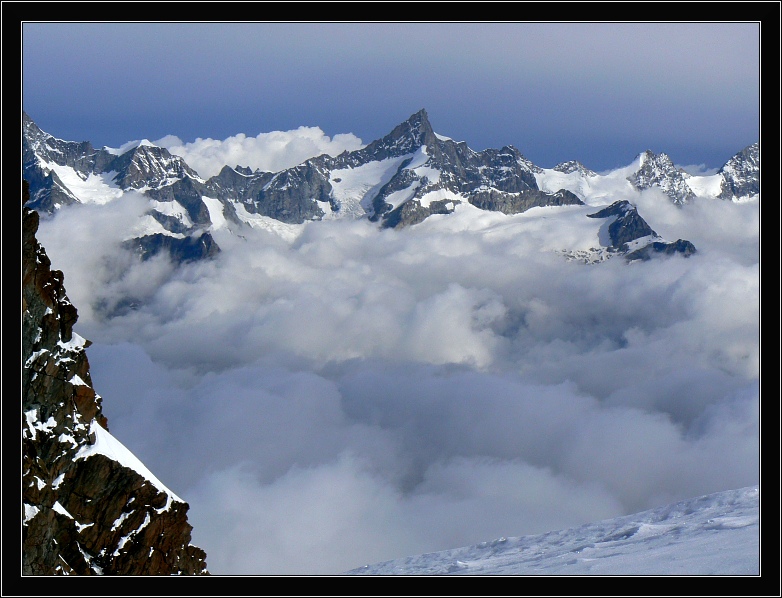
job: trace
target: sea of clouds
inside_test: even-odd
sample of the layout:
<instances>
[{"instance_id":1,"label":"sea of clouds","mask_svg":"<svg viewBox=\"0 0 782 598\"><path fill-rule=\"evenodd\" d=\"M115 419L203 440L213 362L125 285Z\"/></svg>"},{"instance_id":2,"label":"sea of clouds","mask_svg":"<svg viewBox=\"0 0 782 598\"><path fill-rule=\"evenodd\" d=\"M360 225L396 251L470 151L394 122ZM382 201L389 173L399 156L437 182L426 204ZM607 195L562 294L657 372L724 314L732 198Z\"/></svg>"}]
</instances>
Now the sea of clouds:
<instances>
[{"instance_id":1,"label":"sea of clouds","mask_svg":"<svg viewBox=\"0 0 782 598\"><path fill-rule=\"evenodd\" d=\"M106 205L73 205L42 221L38 236L56 267L64 270L68 296L80 312L76 331L94 343L88 350L94 387L102 397L111 432L189 505L194 543L207 550L209 570L216 574L333 574L373 562L472 544L500 537L533 534L635 512L686 498L759 483L759 204L698 200L678 208L656 190L632 197L642 216L667 240L688 239L699 249L695 255L628 264L619 258L592 265L567 260L560 252L585 234L583 208L544 208L513 216L466 209L401 230L382 230L366 220L334 220L287 227L285 236L262 228L214 232L222 251L214 260L175 267L162 256L140 263L119 247L149 204L134 192ZM230 147L274 143L274 139L237 137L224 144L201 140L178 151L212 152L212 161L276 170L280 165L250 159ZM193 161L194 168L207 177L211 168Z\"/></svg>"}]
</instances>

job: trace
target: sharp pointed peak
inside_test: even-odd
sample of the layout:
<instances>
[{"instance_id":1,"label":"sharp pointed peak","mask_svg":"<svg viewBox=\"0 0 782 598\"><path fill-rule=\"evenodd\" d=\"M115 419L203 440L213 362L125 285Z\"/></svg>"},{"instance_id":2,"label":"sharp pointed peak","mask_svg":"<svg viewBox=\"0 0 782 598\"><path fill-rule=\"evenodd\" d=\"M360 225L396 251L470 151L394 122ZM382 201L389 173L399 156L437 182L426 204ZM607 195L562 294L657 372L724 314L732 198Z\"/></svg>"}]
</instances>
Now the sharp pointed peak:
<instances>
[{"instance_id":1,"label":"sharp pointed peak","mask_svg":"<svg viewBox=\"0 0 782 598\"><path fill-rule=\"evenodd\" d=\"M391 133L381 139L366 147L369 149L373 148L373 144L392 144L396 147L396 151L408 152L422 145L433 146L437 145L437 138L431 126L425 109L421 109L395 127Z\"/></svg>"},{"instance_id":2,"label":"sharp pointed peak","mask_svg":"<svg viewBox=\"0 0 782 598\"><path fill-rule=\"evenodd\" d=\"M410 116L404 124L409 125L412 130L434 134L430 123L427 111L423 108Z\"/></svg>"},{"instance_id":3,"label":"sharp pointed peak","mask_svg":"<svg viewBox=\"0 0 782 598\"><path fill-rule=\"evenodd\" d=\"M422 108L413 114L412 114L409 120L418 119L424 119L428 120L428 114L425 108Z\"/></svg>"}]
</instances>

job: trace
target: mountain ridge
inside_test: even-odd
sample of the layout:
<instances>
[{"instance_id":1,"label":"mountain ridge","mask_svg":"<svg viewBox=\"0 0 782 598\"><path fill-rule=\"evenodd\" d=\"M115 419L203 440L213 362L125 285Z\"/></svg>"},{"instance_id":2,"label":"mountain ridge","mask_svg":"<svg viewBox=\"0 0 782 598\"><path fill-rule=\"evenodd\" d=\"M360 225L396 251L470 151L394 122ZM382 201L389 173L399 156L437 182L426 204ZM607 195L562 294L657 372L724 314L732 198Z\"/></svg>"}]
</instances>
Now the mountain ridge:
<instances>
[{"instance_id":1,"label":"mountain ridge","mask_svg":"<svg viewBox=\"0 0 782 598\"><path fill-rule=\"evenodd\" d=\"M573 159L546 170L534 164L512 145L479 151L434 132L425 108L420 110L382 137L357 150L311 157L295 166L274 172L225 165L218 174L205 180L180 157L150 143L130 143L117 150L93 148L89 142L66 142L44 132L23 112L23 176L31 182L31 207L49 215L65 205L90 201L77 189L80 184L100 180L106 197L118 197L127 192L138 191L152 200L148 213L156 224L127 243L144 259L165 251L176 261L206 259L221 251L211 233L221 225L240 229L266 217L288 224L339 218L365 218L385 229L416 225L432 215L449 215L462 204L510 215L538 207L594 204L587 190L603 177ZM759 195L759 143L742 149L712 177L695 177L675 167L670 157L647 150L640 153L626 178L627 195L657 188L679 207L702 196L737 201Z\"/></svg>"}]
</instances>

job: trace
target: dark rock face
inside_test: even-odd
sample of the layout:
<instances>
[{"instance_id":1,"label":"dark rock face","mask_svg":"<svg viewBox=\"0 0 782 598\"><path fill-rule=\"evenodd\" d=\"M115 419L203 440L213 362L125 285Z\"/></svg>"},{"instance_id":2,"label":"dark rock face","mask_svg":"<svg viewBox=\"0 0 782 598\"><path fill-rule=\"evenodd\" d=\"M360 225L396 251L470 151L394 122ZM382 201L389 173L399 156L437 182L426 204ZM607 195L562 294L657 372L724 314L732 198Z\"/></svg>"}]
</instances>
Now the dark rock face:
<instances>
[{"instance_id":1,"label":"dark rock face","mask_svg":"<svg viewBox=\"0 0 782 598\"><path fill-rule=\"evenodd\" d=\"M161 252L166 252L176 263L182 263L214 257L220 250L210 233L206 232L199 235L179 238L159 233L144 236L128 240L123 245L137 254L143 261Z\"/></svg>"},{"instance_id":2,"label":"dark rock face","mask_svg":"<svg viewBox=\"0 0 782 598\"><path fill-rule=\"evenodd\" d=\"M453 212L454 204L460 202L449 202L442 200L432 200L428 206L424 206L417 200L411 200L402 204L398 207L387 214L383 221L384 228L391 228L409 226L420 223L429 216L433 214L448 214Z\"/></svg>"},{"instance_id":3,"label":"dark rock face","mask_svg":"<svg viewBox=\"0 0 782 598\"><path fill-rule=\"evenodd\" d=\"M202 195L209 195L205 185L196 180L186 177L171 184L147 191L146 194L153 199L162 202L177 202L185 209L192 224L181 232L192 232L197 227L211 225L209 210L202 200ZM153 215L161 213L153 210Z\"/></svg>"},{"instance_id":4,"label":"dark rock face","mask_svg":"<svg viewBox=\"0 0 782 598\"><path fill-rule=\"evenodd\" d=\"M248 168L238 166L234 169L228 166L224 166L218 175L210 178L207 183L209 190L215 197L226 200L235 199L245 203L252 203L252 195L257 195L262 189L273 177L275 173L258 171L253 172Z\"/></svg>"},{"instance_id":5,"label":"dark rock face","mask_svg":"<svg viewBox=\"0 0 782 598\"><path fill-rule=\"evenodd\" d=\"M658 237L656 233L638 213L636 208L626 200L618 201L603 209L593 214L587 214L591 218L603 218L616 217L607 228L612 247L618 250L626 250L626 246L629 242L649 236Z\"/></svg>"},{"instance_id":6,"label":"dark rock face","mask_svg":"<svg viewBox=\"0 0 782 598\"><path fill-rule=\"evenodd\" d=\"M319 220L325 214L317 202L330 203L331 186L328 179L328 172L322 165L326 157L311 159L296 167L279 172L252 197L255 213L277 219L287 223L301 223L307 220Z\"/></svg>"},{"instance_id":7,"label":"dark rock face","mask_svg":"<svg viewBox=\"0 0 782 598\"><path fill-rule=\"evenodd\" d=\"M720 198L725 199L743 198L760 194L760 178L759 171L760 167L759 148L759 142L745 148L728 161L719 171L722 178Z\"/></svg>"},{"instance_id":8,"label":"dark rock face","mask_svg":"<svg viewBox=\"0 0 782 598\"><path fill-rule=\"evenodd\" d=\"M608 225L607 230L610 241L609 250L625 254L626 259L630 261L650 259L654 254L669 255L679 253L686 257L696 252L694 245L688 241L680 239L673 243L665 242L648 224L638 213L637 208L625 200L620 200L593 214L587 214L589 218L612 219ZM644 244L640 247L630 247L636 241Z\"/></svg>"},{"instance_id":9,"label":"dark rock face","mask_svg":"<svg viewBox=\"0 0 782 598\"><path fill-rule=\"evenodd\" d=\"M564 205L583 205L582 201L573 193L564 189L552 194L535 189L512 193L508 193L496 190L480 191L475 192L469 199L470 203L482 209L502 212L506 214L521 213L533 207L538 207Z\"/></svg>"},{"instance_id":10,"label":"dark rock face","mask_svg":"<svg viewBox=\"0 0 782 598\"><path fill-rule=\"evenodd\" d=\"M100 396L93 390L85 348L90 344L72 331L78 314L65 293L62 272L50 269L51 263L35 236L39 221L37 212L23 207L22 274L22 492L23 512L22 535L22 573L26 575L93 574L136 575L207 574L204 550L190 544L191 529L186 516L188 505L132 467L105 454L113 455L122 446L109 434ZM26 183L23 191L29 197Z\"/></svg>"},{"instance_id":11,"label":"dark rock face","mask_svg":"<svg viewBox=\"0 0 782 598\"><path fill-rule=\"evenodd\" d=\"M627 178L637 189L641 190L656 186L669 196L674 204L681 205L693 199L695 195L686 182L687 174L676 168L668 156L663 153L656 155L647 149L641 156L641 167L632 175Z\"/></svg>"}]
</instances>

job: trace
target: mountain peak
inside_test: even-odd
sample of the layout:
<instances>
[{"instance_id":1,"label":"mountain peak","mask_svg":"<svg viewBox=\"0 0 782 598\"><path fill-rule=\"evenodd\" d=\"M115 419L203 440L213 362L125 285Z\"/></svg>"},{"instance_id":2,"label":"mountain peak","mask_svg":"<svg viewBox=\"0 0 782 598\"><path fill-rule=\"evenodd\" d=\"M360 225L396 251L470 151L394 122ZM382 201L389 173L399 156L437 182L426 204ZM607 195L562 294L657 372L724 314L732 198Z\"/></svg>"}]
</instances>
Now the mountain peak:
<instances>
[{"instance_id":1,"label":"mountain peak","mask_svg":"<svg viewBox=\"0 0 782 598\"><path fill-rule=\"evenodd\" d=\"M680 205L685 203L692 199L695 195L691 188L687 185L686 180L690 175L675 167L670 157L666 153L654 154L651 150L647 150L638 156L638 169L627 178L639 191L655 186L659 187L675 204Z\"/></svg>"},{"instance_id":2,"label":"mountain peak","mask_svg":"<svg viewBox=\"0 0 782 598\"><path fill-rule=\"evenodd\" d=\"M580 162L576 160L572 160L570 161L562 162L556 165L553 170L561 172L565 174L569 174L574 172L578 172L584 176L591 177L597 176L597 173L587 168Z\"/></svg>"},{"instance_id":3,"label":"mountain peak","mask_svg":"<svg viewBox=\"0 0 782 598\"><path fill-rule=\"evenodd\" d=\"M396 140L405 139L411 141L414 146L418 146L423 145L432 146L436 144L436 136L429 121L426 109L422 109L412 115L404 122L399 125L391 132L390 137Z\"/></svg>"},{"instance_id":4,"label":"mountain peak","mask_svg":"<svg viewBox=\"0 0 782 598\"><path fill-rule=\"evenodd\" d=\"M639 163L639 167L643 167L646 163L650 162L654 162L657 157L657 155L652 151L648 149L638 155L637 159Z\"/></svg>"},{"instance_id":5,"label":"mountain peak","mask_svg":"<svg viewBox=\"0 0 782 598\"><path fill-rule=\"evenodd\" d=\"M430 123L425 108L413 114L409 118L398 125L388 134L381 139L375 140L364 148L353 153L356 156L370 157L377 160L395 156L410 154L418 150L421 146L436 147L438 143L438 139Z\"/></svg>"},{"instance_id":6,"label":"mountain peak","mask_svg":"<svg viewBox=\"0 0 782 598\"><path fill-rule=\"evenodd\" d=\"M408 120L411 125L416 125L420 127L427 127L431 128L428 117L427 111L423 108L417 112L412 115Z\"/></svg>"}]
</instances>

